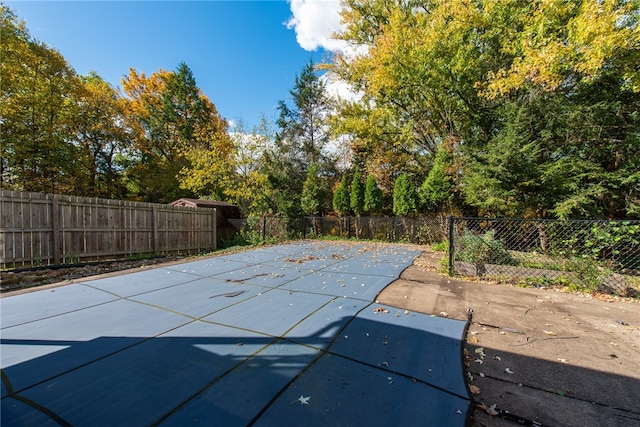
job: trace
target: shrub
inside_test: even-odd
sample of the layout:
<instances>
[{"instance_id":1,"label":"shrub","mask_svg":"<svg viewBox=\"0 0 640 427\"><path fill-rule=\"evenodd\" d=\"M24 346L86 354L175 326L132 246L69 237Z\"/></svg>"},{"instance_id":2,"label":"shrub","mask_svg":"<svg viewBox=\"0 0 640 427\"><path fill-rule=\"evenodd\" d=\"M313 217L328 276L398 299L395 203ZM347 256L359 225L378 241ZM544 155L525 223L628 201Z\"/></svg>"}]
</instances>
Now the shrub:
<instances>
[{"instance_id":1,"label":"shrub","mask_svg":"<svg viewBox=\"0 0 640 427\"><path fill-rule=\"evenodd\" d=\"M495 231L491 230L482 235L477 235L467 230L460 239L460 246L456 250L455 254L457 260L477 264L488 263L493 264L514 265L515 263L513 258L505 248L503 243L499 240L495 239Z\"/></svg>"}]
</instances>

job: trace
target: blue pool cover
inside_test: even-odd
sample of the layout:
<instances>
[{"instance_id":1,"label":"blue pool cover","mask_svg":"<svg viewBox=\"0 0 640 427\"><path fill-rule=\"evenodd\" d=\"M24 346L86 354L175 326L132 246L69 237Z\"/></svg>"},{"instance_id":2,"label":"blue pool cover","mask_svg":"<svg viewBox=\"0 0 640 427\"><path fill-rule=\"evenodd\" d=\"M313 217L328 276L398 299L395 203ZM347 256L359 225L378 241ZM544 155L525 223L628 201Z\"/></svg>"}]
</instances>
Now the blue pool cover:
<instances>
[{"instance_id":1,"label":"blue pool cover","mask_svg":"<svg viewBox=\"0 0 640 427\"><path fill-rule=\"evenodd\" d=\"M464 322L417 313L375 303L376 295L410 265L419 252L400 245L306 241L234 253L107 278L99 278L0 299L2 391L1 426L54 424L79 426L200 425L239 426L252 425L267 426L297 425L314 426L465 425L471 406L462 371L462 340L466 326Z\"/></svg>"}]
</instances>

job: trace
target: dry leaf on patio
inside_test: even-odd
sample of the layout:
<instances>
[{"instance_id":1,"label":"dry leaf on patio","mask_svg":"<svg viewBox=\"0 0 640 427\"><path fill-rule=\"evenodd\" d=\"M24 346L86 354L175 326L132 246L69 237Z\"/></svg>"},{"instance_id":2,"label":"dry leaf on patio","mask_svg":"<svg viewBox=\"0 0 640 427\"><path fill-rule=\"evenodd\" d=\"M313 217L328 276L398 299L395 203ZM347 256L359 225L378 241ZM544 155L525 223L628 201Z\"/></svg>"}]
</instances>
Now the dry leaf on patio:
<instances>
[{"instance_id":1,"label":"dry leaf on patio","mask_svg":"<svg viewBox=\"0 0 640 427\"><path fill-rule=\"evenodd\" d=\"M302 404L308 405L309 404L310 396L304 397L302 394L297 400Z\"/></svg>"},{"instance_id":2,"label":"dry leaf on patio","mask_svg":"<svg viewBox=\"0 0 640 427\"><path fill-rule=\"evenodd\" d=\"M480 388L474 385L469 385L469 388L470 392L477 395L478 394L480 394Z\"/></svg>"},{"instance_id":3,"label":"dry leaf on patio","mask_svg":"<svg viewBox=\"0 0 640 427\"><path fill-rule=\"evenodd\" d=\"M472 336L468 338L468 342L473 343L477 343L480 341L474 336Z\"/></svg>"},{"instance_id":4,"label":"dry leaf on patio","mask_svg":"<svg viewBox=\"0 0 640 427\"><path fill-rule=\"evenodd\" d=\"M487 355L484 352L484 348L480 347L480 348L475 349L475 353L479 355L482 359L483 358Z\"/></svg>"},{"instance_id":5,"label":"dry leaf on patio","mask_svg":"<svg viewBox=\"0 0 640 427\"><path fill-rule=\"evenodd\" d=\"M511 370L509 369L511 368L505 368L505 372L509 374L513 374L515 373Z\"/></svg>"},{"instance_id":6,"label":"dry leaf on patio","mask_svg":"<svg viewBox=\"0 0 640 427\"><path fill-rule=\"evenodd\" d=\"M490 416L495 416L499 414L499 413L497 410L497 404L494 404L490 406L486 411Z\"/></svg>"},{"instance_id":7,"label":"dry leaf on patio","mask_svg":"<svg viewBox=\"0 0 640 427\"><path fill-rule=\"evenodd\" d=\"M550 331L543 330L543 332L547 335L554 336L558 334L554 333L556 332Z\"/></svg>"}]
</instances>

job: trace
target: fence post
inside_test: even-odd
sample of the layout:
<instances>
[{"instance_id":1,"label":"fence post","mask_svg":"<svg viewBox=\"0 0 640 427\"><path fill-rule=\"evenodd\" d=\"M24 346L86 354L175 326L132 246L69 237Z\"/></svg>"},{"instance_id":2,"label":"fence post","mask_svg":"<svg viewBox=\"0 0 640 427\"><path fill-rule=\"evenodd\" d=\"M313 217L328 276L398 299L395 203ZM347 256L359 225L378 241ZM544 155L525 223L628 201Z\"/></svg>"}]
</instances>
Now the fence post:
<instances>
[{"instance_id":1,"label":"fence post","mask_svg":"<svg viewBox=\"0 0 640 427\"><path fill-rule=\"evenodd\" d=\"M448 249L449 255L448 264L448 270L449 276L453 276L455 271L454 264L454 218L451 214L448 218Z\"/></svg>"},{"instance_id":2,"label":"fence post","mask_svg":"<svg viewBox=\"0 0 640 427\"><path fill-rule=\"evenodd\" d=\"M394 215L391 219L392 233L392 241L395 242L396 240L396 218Z\"/></svg>"},{"instance_id":3,"label":"fence post","mask_svg":"<svg viewBox=\"0 0 640 427\"><path fill-rule=\"evenodd\" d=\"M159 217L158 208L155 204L152 208L152 246L154 255L159 255Z\"/></svg>"},{"instance_id":4,"label":"fence post","mask_svg":"<svg viewBox=\"0 0 640 427\"><path fill-rule=\"evenodd\" d=\"M213 234L213 250L217 250L217 208L213 208L213 228L212 226Z\"/></svg>"},{"instance_id":5,"label":"fence post","mask_svg":"<svg viewBox=\"0 0 640 427\"><path fill-rule=\"evenodd\" d=\"M52 222L52 234L53 256L53 262L55 265L60 264L61 255L60 240L60 218L59 205L58 198L53 194L51 206Z\"/></svg>"},{"instance_id":6,"label":"fence post","mask_svg":"<svg viewBox=\"0 0 640 427\"><path fill-rule=\"evenodd\" d=\"M348 216L347 219L347 236L349 240L351 237L351 216Z\"/></svg>"},{"instance_id":7,"label":"fence post","mask_svg":"<svg viewBox=\"0 0 640 427\"><path fill-rule=\"evenodd\" d=\"M263 215L262 233L262 241L263 243L266 242L266 229L267 219L266 214L264 217Z\"/></svg>"}]
</instances>

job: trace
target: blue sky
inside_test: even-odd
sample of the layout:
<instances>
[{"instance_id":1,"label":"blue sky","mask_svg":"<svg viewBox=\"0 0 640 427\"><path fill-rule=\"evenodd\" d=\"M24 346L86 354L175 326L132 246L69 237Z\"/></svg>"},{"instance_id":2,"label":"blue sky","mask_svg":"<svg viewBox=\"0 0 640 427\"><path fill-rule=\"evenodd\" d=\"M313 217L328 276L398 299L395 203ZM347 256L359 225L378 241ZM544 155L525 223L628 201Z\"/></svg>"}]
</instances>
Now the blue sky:
<instances>
[{"instance_id":1,"label":"blue sky","mask_svg":"<svg viewBox=\"0 0 640 427\"><path fill-rule=\"evenodd\" d=\"M174 70L182 60L191 68L198 85L217 107L221 115L231 121L242 120L249 129L258 123L262 114L273 120L277 115L276 104L281 99L288 101L295 77L310 59L319 62L330 55L330 49L335 47L335 41L330 40L330 34L337 29L339 0L222 1L217 0L187 2L165 1L12 1L5 2L26 24L31 36L58 50L80 75L94 70L107 81L117 86L130 67L149 74L159 69Z\"/></svg>"}]
</instances>

